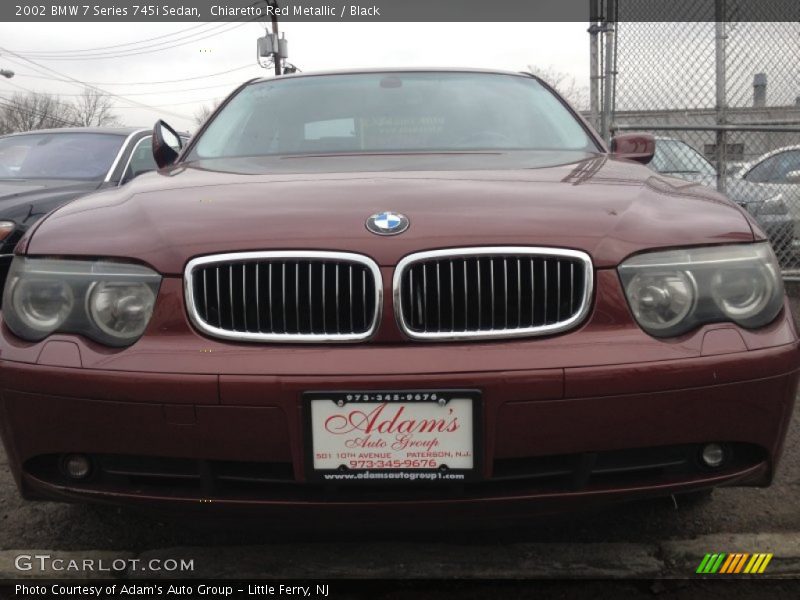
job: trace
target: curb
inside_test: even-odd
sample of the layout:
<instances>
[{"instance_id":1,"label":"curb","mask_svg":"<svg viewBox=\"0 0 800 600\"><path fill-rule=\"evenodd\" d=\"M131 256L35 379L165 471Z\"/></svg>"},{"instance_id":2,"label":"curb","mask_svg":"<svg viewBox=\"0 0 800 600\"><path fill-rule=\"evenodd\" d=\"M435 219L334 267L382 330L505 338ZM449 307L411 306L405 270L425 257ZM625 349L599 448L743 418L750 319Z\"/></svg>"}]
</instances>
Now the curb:
<instances>
[{"instance_id":1,"label":"curb","mask_svg":"<svg viewBox=\"0 0 800 600\"><path fill-rule=\"evenodd\" d=\"M62 579L207 579L376 579L380 578L439 579L545 579L571 578L622 579L698 578L695 571L706 553L770 553L774 555L766 573L755 577L780 578L800 577L800 532L787 533L713 534L689 540L673 540L650 544L622 543L594 543L572 544L549 543L478 544L474 545L392 543L392 556L386 556L384 543L359 543L279 544L263 546L183 547L156 549L140 553L107 551L10 550L0 551L0 579L34 579L47 577ZM174 570L150 571L147 566L151 560L159 560L161 565L169 559L177 562L192 561L192 570L178 572ZM701 578L742 578L750 575L730 576L717 574ZM134 566L115 568L130 560L139 560ZM14 564L19 560L29 569L20 571ZM81 569L87 561L93 561L90 571Z\"/></svg>"},{"instance_id":2,"label":"curb","mask_svg":"<svg viewBox=\"0 0 800 600\"><path fill-rule=\"evenodd\" d=\"M706 553L726 552L726 554L739 552L750 553L770 553L774 554L765 573L770 577L800 577L800 532L787 533L727 534L714 534L687 541L672 541L660 543L667 572L693 574ZM718 574L706 577L720 577Z\"/></svg>"},{"instance_id":3,"label":"curb","mask_svg":"<svg viewBox=\"0 0 800 600\"><path fill-rule=\"evenodd\" d=\"M386 556L385 546L378 544L337 544L313 545L313 556L309 556L309 545L227 547L223 555L211 548L174 548L143 553L142 558L175 558L194 559L199 569L196 575L205 578L260 578L307 579L324 577L366 579L391 578L440 579L484 579L555 578L572 576L577 569L583 577L606 578L637 577L658 577L663 564L656 558L656 546L620 543L580 544L508 544L502 545L392 544L392 556ZM413 563L403 559L413 555Z\"/></svg>"}]
</instances>

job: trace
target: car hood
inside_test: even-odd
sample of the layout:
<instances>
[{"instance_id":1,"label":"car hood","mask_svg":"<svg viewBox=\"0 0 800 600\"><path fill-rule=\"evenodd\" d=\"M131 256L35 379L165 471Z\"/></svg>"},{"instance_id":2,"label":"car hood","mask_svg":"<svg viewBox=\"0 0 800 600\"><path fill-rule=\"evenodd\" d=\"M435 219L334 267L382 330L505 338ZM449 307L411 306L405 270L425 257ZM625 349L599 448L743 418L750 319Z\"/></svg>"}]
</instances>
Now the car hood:
<instances>
[{"instance_id":1,"label":"car hood","mask_svg":"<svg viewBox=\"0 0 800 600\"><path fill-rule=\"evenodd\" d=\"M698 184L660 176L638 164L593 154L552 153L517 153L511 158L500 153L421 158L417 155L376 157L311 157L279 165L247 159L184 165L165 171L144 175L118 190L94 194L55 211L26 243L28 254L88 255L139 259L166 274L180 274L190 258L213 253L266 249L325 249L363 253L389 267L411 252L449 247L487 245L520 245L566 247L588 252L598 267L614 266L628 255L648 248L753 241L753 232L742 211L718 194ZM375 236L364 227L369 215L388 210L403 213L411 220L409 230L398 236Z\"/></svg>"},{"instance_id":2,"label":"car hood","mask_svg":"<svg viewBox=\"0 0 800 600\"><path fill-rule=\"evenodd\" d=\"M100 184L95 181L0 179L0 220L11 219L20 221L23 216L30 215L37 219L57 205L97 189Z\"/></svg>"},{"instance_id":3,"label":"car hood","mask_svg":"<svg viewBox=\"0 0 800 600\"><path fill-rule=\"evenodd\" d=\"M4 203L17 198L27 198L64 192L79 193L96 189L100 184L96 181L52 180L1 179L0 180L0 206Z\"/></svg>"}]
</instances>

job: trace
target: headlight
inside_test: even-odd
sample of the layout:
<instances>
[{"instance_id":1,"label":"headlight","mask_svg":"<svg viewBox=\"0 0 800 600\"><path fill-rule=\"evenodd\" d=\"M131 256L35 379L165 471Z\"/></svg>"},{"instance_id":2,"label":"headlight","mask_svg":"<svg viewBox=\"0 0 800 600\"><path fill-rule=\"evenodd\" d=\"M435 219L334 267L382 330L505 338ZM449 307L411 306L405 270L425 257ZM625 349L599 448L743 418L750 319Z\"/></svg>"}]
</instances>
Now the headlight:
<instances>
[{"instance_id":1,"label":"headlight","mask_svg":"<svg viewBox=\"0 0 800 600\"><path fill-rule=\"evenodd\" d=\"M693 279L689 274L678 271L654 271L650 273L641 272L634 275L625 288L636 318L646 329L656 331L668 331L681 324L694 307L697 295Z\"/></svg>"},{"instance_id":2,"label":"headlight","mask_svg":"<svg viewBox=\"0 0 800 600\"><path fill-rule=\"evenodd\" d=\"M161 279L160 275L148 268L140 265L107 261L87 261L15 257L10 268L3 298L3 318L9 328L20 338L31 341L38 341L55 332L82 334L96 341L113 346L128 346L141 337L151 317Z\"/></svg>"},{"instance_id":3,"label":"headlight","mask_svg":"<svg viewBox=\"0 0 800 600\"><path fill-rule=\"evenodd\" d=\"M726 315L741 325L757 327L771 321L774 316L766 321L763 320L762 315L776 295L777 287L773 277L765 270L730 269L718 271L712 276L710 289L712 297L718 308ZM782 288L779 293L782 294Z\"/></svg>"},{"instance_id":4,"label":"headlight","mask_svg":"<svg viewBox=\"0 0 800 600\"><path fill-rule=\"evenodd\" d=\"M771 247L766 243L696 248L647 253L635 256L620 265L619 272L628 301L635 319L644 330L657 337L678 336L706 322L732 321L745 328L757 328L766 325L775 319L782 307L784 292L778 264Z\"/></svg>"},{"instance_id":5,"label":"headlight","mask_svg":"<svg viewBox=\"0 0 800 600\"><path fill-rule=\"evenodd\" d=\"M142 335L150 319L155 301L155 295L152 289L145 283L123 283L101 282L94 285L88 296L88 312L95 325L110 337L121 340L136 339Z\"/></svg>"},{"instance_id":6,"label":"headlight","mask_svg":"<svg viewBox=\"0 0 800 600\"><path fill-rule=\"evenodd\" d=\"M74 303L74 296L71 288L66 282L43 278L32 278L25 280L20 280L16 284L11 295L11 305L15 308L14 312L24 326L30 330L41 333L44 337L62 325L73 309Z\"/></svg>"}]
</instances>

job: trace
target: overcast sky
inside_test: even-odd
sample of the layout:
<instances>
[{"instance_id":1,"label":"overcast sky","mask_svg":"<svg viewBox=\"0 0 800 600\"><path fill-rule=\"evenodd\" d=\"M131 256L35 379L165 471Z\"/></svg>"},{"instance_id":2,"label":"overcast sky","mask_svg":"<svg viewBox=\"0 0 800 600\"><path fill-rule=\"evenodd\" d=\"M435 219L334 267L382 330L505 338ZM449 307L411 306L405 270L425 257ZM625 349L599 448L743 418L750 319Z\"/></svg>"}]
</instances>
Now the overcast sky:
<instances>
[{"instance_id":1,"label":"overcast sky","mask_svg":"<svg viewBox=\"0 0 800 600\"><path fill-rule=\"evenodd\" d=\"M262 23L85 23L0 23L0 46L37 62L40 68L0 49L0 67L17 72L12 80L0 78L0 97L7 97L21 88L58 94L68 99L82 90L76 82L55 81L51 78L71 79L89 82L127 99L115 98L116 111L126 124L149 126L162 117L179 129L194 130L193 114L203 105L224 97L237 85L247 79L273 73L256 65L256 39L264 34ZM355 67L449 66L482 67L521 70L530 64L572 74L581 85L588 84L589 41L585 23L376 23L286 23L280 26L289 41L290 61L305 71ZM97 54L111 52L130 55L110 58L54 60L70 56L58 52L85 50ZM176 83L152 83L202 77ZM131 100L154 108L134 106ZM155 53L149 50L173 46ZM154 41L134 44L155 37Z\"/></svg>"}]
</instances>

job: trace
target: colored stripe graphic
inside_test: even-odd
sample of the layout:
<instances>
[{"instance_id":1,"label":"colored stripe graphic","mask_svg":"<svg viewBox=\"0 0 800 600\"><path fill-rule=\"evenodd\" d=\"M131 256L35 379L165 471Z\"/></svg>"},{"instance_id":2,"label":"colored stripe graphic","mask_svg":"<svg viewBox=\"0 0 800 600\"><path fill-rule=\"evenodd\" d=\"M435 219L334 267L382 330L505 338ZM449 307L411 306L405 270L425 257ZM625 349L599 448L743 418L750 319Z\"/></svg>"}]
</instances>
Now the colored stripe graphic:
<instances>
[{"instance_id":1,"label":"colored stripe graphic","mask_svg":"<svg viewBox=\"0 0 800 600\"><path fill-rule=\"evenodd\" d=\"M696 572L704 574L712 574L717 573L722 564L726 554L724 553L717 553L713 554L707 554L701 563Z\"/></svg>"},{"instance_id":2,"label":"colored stripe graphic","mask_svg":"<svg viewBox=\"0 0 800 600\"><path fill-rule=\"evenodd\" d=\"M741 555L741 558L733 572L736 573L740 573L750 555L746 553L745 553Z\"/></svg>"},{"instance_id":3,"label":"colored stripe graphic","mask_svg":"<svg viewBox=\"0 0 800 600\"><path fill-rule=\"evenodd\" d=\"M735 569L740 562L742 557L742 553L734 553L729 555L730 560L725 563L719 573L727 574L728 573L733 573Z\"/></svg>"},{"instance_id":4,"label":"colored stripe graphic","mask_svg":"<svg viewBox=\"0 0 800 600\"><path fill-rule=\"evenodd\" d=\"M731 566L735 563L738 558L739 554L729 554L727 558L720 569L720 573L730 573Z\"/></svg>"},{"instance_id":5,"label":"colored stripe graphic","mask_svg":"<svg viewBox=\"0 0 800 600\"><path fill-rule=\"evenodd\" d=\"M697 574L760 574L765 572L767 566L773 557L773 553L758 553L754 554L744 553L710 553L705 555L696 570Z\"/></svg>"},{"instance_id":6,"label":"colored stripe graphic","mask_svg":"<svg viewBox=\"0 0 800 600\"><path fill-rule=\"evenodd\" d=\"M724 558L725 558L726 554L724 553L720 553L717 559L713 565L710 571L710 573L717 573L722 564Z\"/></svg>"},{"instance_id":7,"label":"colored stripe graphic","mask_svg":"<svg viewBox=\"0 0 800 600\"><path fill-rule=\"evenodd\" d=\"M702 572L702 573L707 574L712 572L712 569L719 555L715 553L711 555L706 565Z\"/></svg>"},{"instance_id":8,"label":"colored stripe graphic","mask_svg":"<svg viewBox=\"0 0 800 600\"><path fill-rule=\"evenodd\" d=\"M702 560L696 571L696 573L700 574L701 573L705 573L705 569L711 557L711 555L710 554L706 554Z\"/></svg>"},{"instance_id":9,"label":"colored stripe graphic","mask_svg":"<svg viewBox=\"0 0 800 600\"><path fill-rule=\"evenodd\" d=\"M748 574L754 572L754 569L757 569L758 564L761 559L762 554L754 554L744 570L744 573Z\"/></svg>"},{"instance_id":10,"label":"colored stripe graphic","mask_svg":"<svg viewBox=\"0 0 800 600\"><path fill-rule=\"evenodd\" d=\"M771 560L773 556L773 554L772 553L768 553L765 558L763 562L762 562L758 572L759 574L764 572L768 564Z\"/></svg>"}]
</instances>

